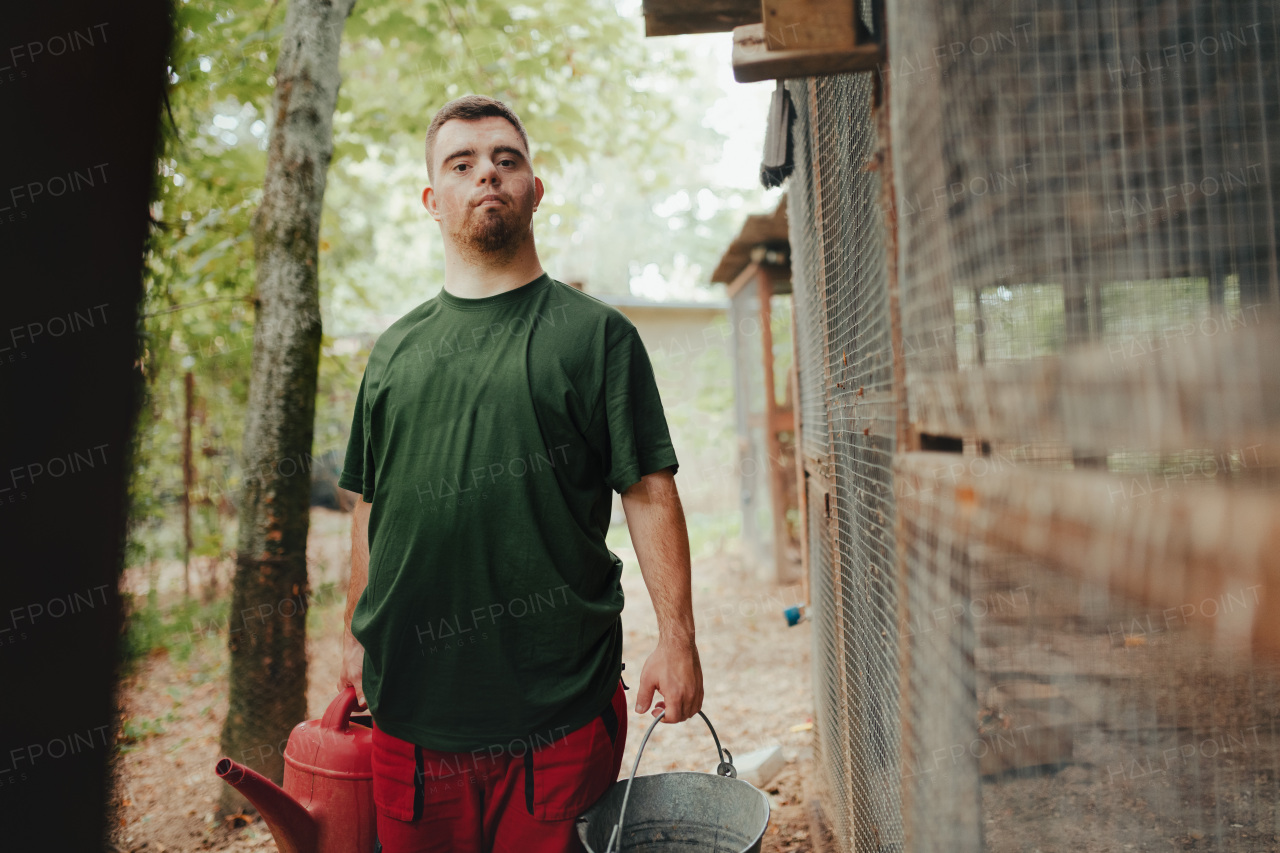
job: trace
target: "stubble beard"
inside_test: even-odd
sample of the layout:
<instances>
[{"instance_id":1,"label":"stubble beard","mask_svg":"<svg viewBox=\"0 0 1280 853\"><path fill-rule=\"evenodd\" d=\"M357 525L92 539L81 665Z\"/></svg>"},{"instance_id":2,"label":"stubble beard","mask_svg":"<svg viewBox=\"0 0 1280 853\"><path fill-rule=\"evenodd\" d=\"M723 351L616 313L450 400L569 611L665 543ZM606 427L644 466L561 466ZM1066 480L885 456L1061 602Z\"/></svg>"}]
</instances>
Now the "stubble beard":
<instances>
[{"instance_id":1,"label":"stubble beard","mask_svg":"<svg viewBox=\"0 0 1280 853\"><path fill-rule=\"evenodd\" d=\"M474 258L491 260L504 260L513 257L519 249L528 230L528 223L523 221L520 210L515 206L517 199L512 199L512 203L496 207L472 208L467 224L458 232L458 242L464 252Z\"/></svg>"}]
</instances>

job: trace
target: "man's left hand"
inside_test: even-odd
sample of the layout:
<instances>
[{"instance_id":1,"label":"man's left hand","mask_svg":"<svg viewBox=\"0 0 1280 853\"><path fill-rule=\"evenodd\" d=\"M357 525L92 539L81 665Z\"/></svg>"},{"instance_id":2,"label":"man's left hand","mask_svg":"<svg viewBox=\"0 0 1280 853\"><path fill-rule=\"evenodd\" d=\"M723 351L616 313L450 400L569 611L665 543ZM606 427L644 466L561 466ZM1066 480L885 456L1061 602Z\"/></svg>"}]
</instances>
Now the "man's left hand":
<instances>
[{"instance_id":1,"label":"man's left hand","mask_svg":"<svg viewBox=\"0 0 1280 853\"><path fill-rule=\"evenodd\" d=\"M655 717L665 709L664 723L677 723L692 717L701 709L703 698L703 683L700 662L695 642L691 639L660 638L656 649L647 659L642 669L637 691L636 711L641 714L648 710L656 689L663 698L654 705L652 713Z\"/></svg>"}]
</instances>

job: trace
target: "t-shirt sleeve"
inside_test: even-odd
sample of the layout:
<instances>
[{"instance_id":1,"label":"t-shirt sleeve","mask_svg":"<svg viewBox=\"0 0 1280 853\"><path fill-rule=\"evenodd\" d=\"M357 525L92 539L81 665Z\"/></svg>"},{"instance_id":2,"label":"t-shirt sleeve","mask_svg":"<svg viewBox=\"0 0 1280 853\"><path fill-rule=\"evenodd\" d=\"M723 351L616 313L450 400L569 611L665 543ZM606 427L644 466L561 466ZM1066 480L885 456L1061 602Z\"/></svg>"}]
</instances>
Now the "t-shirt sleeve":
<instances>
[{"instance_id":1,"label":"t-shirt sleeve","mask_svg":"<svg viewBox=\"0 0 1280 853\"><path fill-rule=\"evenodd\" d=\"M356 400L350 435L346 451L344 465L338 479L339 487L352 491L361 493L366 502L372 502L374 493L375 475L373 456L371 447L365 426L365 386L367 373L362 377Z\"/></svg>"},{"instance_id":2,"label":"t-shirt sleeve","mask_svg":"<svg viewBox=\"0 0 1280 853\"><path fill-rule=\"evenodd\" d=\"M620 494L646 475L668 467L675 473L678 467L652 365L642 341L635 329L631 327L606 353L603 402L608 440L606 483Z\"/></svg>"}]
</instances>

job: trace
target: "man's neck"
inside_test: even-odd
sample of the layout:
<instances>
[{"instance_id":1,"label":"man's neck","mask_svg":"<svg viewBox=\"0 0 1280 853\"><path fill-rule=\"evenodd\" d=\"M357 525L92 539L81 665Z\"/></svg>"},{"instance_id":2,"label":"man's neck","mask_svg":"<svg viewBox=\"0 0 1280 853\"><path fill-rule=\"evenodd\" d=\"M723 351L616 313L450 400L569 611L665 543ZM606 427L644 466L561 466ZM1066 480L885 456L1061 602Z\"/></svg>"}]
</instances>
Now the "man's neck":
<instances>
[{"instance_id":1,"label":"man's neck","mask_svg":"<svg viewBox=\"0 0 1280 853\"><path fill-rule=\"evenodd\" d=\"M453 295L463 298L480 298L496 295L525 285L542 275L544 271L539 260L531 233L512 256L499 258L461 251L447 242L445 246L445 289Z\"/></svg>"}]
</instances>

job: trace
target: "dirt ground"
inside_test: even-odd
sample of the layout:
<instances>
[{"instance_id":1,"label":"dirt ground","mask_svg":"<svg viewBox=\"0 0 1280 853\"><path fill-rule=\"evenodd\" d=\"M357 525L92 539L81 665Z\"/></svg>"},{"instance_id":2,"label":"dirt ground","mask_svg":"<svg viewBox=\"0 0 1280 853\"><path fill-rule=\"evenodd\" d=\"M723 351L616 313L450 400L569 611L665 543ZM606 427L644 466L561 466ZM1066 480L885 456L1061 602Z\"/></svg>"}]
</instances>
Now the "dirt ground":
<instances>
[{"instance_id":1,"label":"dirt ground","mask_svg":"<svg viewBox=\"0 0 1280 853\"><path fill-rule=\"evenodd\" d=\"M260 818L245 820L219 814L216 804L221 782L214 775L220 730L226 710L226 631L213 626L198 634L185 663L166 653L153 655L122 683L118 698L121 713L120 750L116 758L111 842L116 850L140 853L217 850L232 853L278 849ZM771 853L807 853L811 848L801 773L811 750L810 622L788 629L781 610L800 601L801 588L760 581L746 571L732 541L711 554L695 559L693 569L694 607L705 687L704 711L714 724L724 746L737 756L777 743L789 763L766 786L773 811L762 849ZM309 616L309 718L318 717L335 694L344 592L317 595ZM658 724L642 756L640 774L677 770L710 770L716 762L714 743L700 717L678 725ZM633 688L657 636L655 614L633 551L625 545L612 548L625 562L624 681ZM313 587L341 581L348 559L349 515L315 508L309 550ZM180 567L129 570L125 587L140 593L156 582L163 602L178 596ZM632 712L623 776L628 773L649 718ZM226 590L225 565L220 580Z\"/></svg>"}]
</instances>

